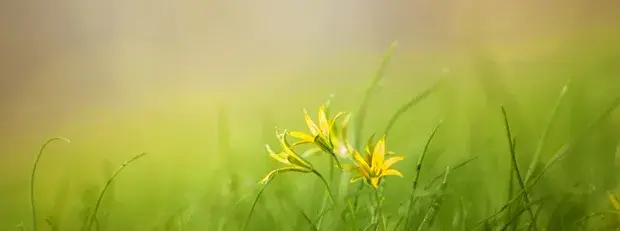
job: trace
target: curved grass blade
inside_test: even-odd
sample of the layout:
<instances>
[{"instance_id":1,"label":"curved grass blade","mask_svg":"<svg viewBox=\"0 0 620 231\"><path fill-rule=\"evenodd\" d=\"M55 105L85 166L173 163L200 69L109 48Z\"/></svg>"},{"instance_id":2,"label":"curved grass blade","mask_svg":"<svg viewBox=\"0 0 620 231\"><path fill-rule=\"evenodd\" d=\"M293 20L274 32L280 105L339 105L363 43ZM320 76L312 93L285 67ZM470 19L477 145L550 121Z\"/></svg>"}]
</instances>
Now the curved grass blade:
<instances>
[{"instance_id":1,"label":"curved grass blade","mask_svg":"<svg viewBox=\"0 0 620 231\"><path fill-rule=\"evenodd\" d=\"M545 165L539 174L529 182L526 188L528 189L534 186L537 182L541 180L546 172L567 154L577 142L581 141L583 137L584 137L588 134L590 130L594 128L600 123L612 112L620 105L620 98L616 98L608 108L594 121L588 126L586 130L563 145L552 157ZM503 206L496 212L488 217L477 223L471 228L474 229L484 224L495 217L509 207L513 203L522 196L526 192L522 189L515 197Z\"/></svg>"},{"instance_id":2,"label":"curved grass blade","mask_svg":"<svg viewBox=\"0 0 620 231\"><path fill-rule=\"evenodd\" d=\"M135 156L121 165L113 174L107 181L102 190L100 193L92 213L89 219L87 226L85 227L87 231L90 231L96 219L96 216L102 201L108 189L120 172L130 164L135 161L146 155L146 153L142 153L140 154Z\"/></svg>"},{"instance_id":3,"label":"curved grass blade","mask_svg":"<svg viewBox=\"0 0 620 231\"><path fill-rule=\"evenodd\" d=\"M416 166L416 174L414 177L412 187L412 191L410 197L409 203L409 207L406 214L405 225L406 228L409 228L409 221L411 214L412 209L413 211L415 192L416 192L420 174L421 172L423 161L427 153L431 143L436 134L436 133L441 125L442 121L439 121L439 122L432 131L425 144L423 151L419 157Z\"/></svg>"},{"instance_id":4,"label":"curved grass blade","mask_svg":"<svg viewBox=\"0 0 620 231\"><path fill-rule=\"evenodd\" d=\"M30 203L31 207L32 225L33 231L37 231L37 222L36 218L37 216L36 212L36 208L34 196L34 187L36 171L38 167L38 164L42 155L43 151L46 149L47 145L54 141L59 140L65 141L66 143L70 143L70 140L62 137L53 137L55 138L48 139L41 147L37 155L32 168L30 179Z\"/></svg>"},{"instance_id":5,"label":"curved grass blade","mask_svg":"<svg viewBox=\"0 0 620 231\"><path fill-rule=\"evenodd\" d=\"M502 114L503 114L507 138L509 142L509 147L512 167L516 176L517 181L520 187L524 192L523 197L526 204L530 204L531 201L529 195L525 186L525 183L521 175L516 158L516 154L515 147L513 144L513 139L508 118L507 113L503 105L501 107ZM535 217L533 212L529 205L525 205L527 210L533 223L534 230L537 230L537 226L535 223Z\"/></svg>"},{"instance_id":6,"label":"curved grass blade","mask_svg":"<svg viewBox=\"0 0 620 231\"><path fill-rule=\"evenodd\" d=\"M422 231L425 224L428 222L429 229L432 224L436 213L439 209L442 204L444 195L440 194L441 195L438 195L432 200L431 205L425 216L422 221L418 227L417 231ZM447 180L450 173L450 166L447 166L445 172L444 178L441 185L440 184L440 189L444 192L447 187Z\"/></svg>"},{"instance_id":7,"label":"curved grass blade","mask_svg":"<svg viewBox=\"0 0 620 231\"><path fill-rule=\"evenodd\" d=\"M479 158L476 156L467 159L459 163L453 167L452 166L451 171L454 171L460 168L477 159ZM424 189L426 190L430 189L430 188L435 182L439 180L445 175L446 171L445 170L440 173L427 184Z\"/></svg>"},{"instance_id":8,"label":"curved grass blade","mask_svg":"<svg viewBox=\"0 0 620 231\"><path fill-rule=\"evenodd\" d=\"M540 158L540 155L549 131L553 122L557 115L561 104L569 88L571 82L570 81L566 84L565 84L558 98L557 99L550 117L537 144L536 149L524 179L527 183L530 179Z\"/></svg>"},{"instance_id":9,"label":"curved grass blade","mask_svg":"<svg viewBox=\"0 0 620 231\"><path fill-rule=\"evenodd\" d=\"M383 78L385 70L389 61L394 50L397 46L399 42L394 41L385 53L382 59L381 59L379 67L374 76L372 80L370 85L365 92L364 96L357 113L357 118L355 122L355 132L354 141L355 147L358 147L361 137L363 129L363 124L365 119L368 106L372 94L380 80Z\"/></svg>"},{"instance_id":10,"label":"curved grass blade","mask_svg":"<svg viewBox=\"0 0 620 231\"><path fill-rule=\"evenodd\" d=\"M413 97L410 101L406 103L402 106L393 114L388 123L384 131L384 134L388 134L397 121L401 116L420 102L427 98L432 93L438 88L441 80L439 81L438 81L430 87L426 89L417 95Z\"/></svg>"},{"instance_id":11,"label":"curved grass blade","mask_svg":"<svg viewBox=\"0 0 620 231\"><path fill-rule=\"evenodd\" d=\"M381 59L379 67L374 76L369 87L366 90L359 108L357 112L357 117L355 123L354 143L354 147L359 147L361 139L363 128L364 122L366 115L367 110L372 94L380 80L383 78L385 70L389 61L394 50L397 46L399 42L394 41L385 53L382 59ZM359 197L355 197L354 202L353 210L357 212L358 201L359 203ZM357 190L360 191L363 187L363 183L360 182Z\"/></svg>"}]
</instances>

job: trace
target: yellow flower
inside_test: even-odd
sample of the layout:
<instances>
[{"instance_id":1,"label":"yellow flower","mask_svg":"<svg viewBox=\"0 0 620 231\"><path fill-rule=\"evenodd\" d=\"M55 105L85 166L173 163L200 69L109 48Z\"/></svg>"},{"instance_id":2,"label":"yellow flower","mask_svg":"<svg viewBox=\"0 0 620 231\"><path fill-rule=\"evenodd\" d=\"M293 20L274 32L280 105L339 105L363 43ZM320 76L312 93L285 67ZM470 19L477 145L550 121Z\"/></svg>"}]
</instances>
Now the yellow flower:
<instances>
[{"instance_id":1,"label":"yellow flower","mask_svg":"<svg viewBox=\"0 0 620 231\"><path fill-rule=\"evenodd\" d=\"M282 133L276 132L276 136L278 137L280 143L283 150L282 152L277 153L272 150L269 145L265 145L271 157L280 162L289 166L273 170L266 175L260 182L260 183L264 184L274 177L278 174L286 172L300 172L304 173L313 172L314 169L311 163L306 160L293 151L288 143L286 139L286 131Z\"/></svg>"},{"instance_id":2,"label":"yellow flower","mask_svg":"<svg viewBox=\"0 0 620 231\"><path fill-rule=\"evenodd\" d=\"M367 144L365 150L366 154L365 158L360 155L358 151L354 151L353 155L355 163L358 165L354 167L354 170L358 172L358 176L352 178L350 182L352 183L364 178L375 188L378 188L380 182L383 177L392 175L399 176L404 176L397 170L390 168L393 164L404 159L404 156L395 156L385 159L386 153L386 149L385 147L386 139L384 135L373 147L371 143L372 141L372 136Z\"/></svg>"},{"instance_id":3,"label":"yellow flower","mask_svg":"<svg viewBox=\"0 0 620 231\"><path fill-rule=\"evenodd\" d=\"M346 140L347 136L346 137L347 130L346 128L349 118L348 114L340 125L341 129L335 129L339 126L335 124L339 118L345 115L344 111L339 113L329 121L326 105L322 105L318 111L318 124L311 119L306 110L304 110L304 118L311 133L306 133L295 131L291 131L289 135L299 140L299 141L291 145L294 147L301 144L309 143L313 143L320 149L334 156L337 160L336 155L339 154L345 157L352 149Z\"/></svg>"}]
</instances>

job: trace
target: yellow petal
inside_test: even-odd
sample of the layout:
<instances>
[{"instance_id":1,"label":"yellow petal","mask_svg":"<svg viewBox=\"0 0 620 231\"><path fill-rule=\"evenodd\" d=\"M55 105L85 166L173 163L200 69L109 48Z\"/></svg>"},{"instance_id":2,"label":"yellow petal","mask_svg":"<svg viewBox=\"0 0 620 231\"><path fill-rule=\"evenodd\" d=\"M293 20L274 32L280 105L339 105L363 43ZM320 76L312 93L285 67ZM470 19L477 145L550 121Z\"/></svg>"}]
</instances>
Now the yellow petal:
<instances>
[{"instance_id":1,"label":"yellow petal","mask_svg":"<svg viewBox=\"0 0 620 231\"><path fill-rule=\"evenodd\" d=\"M388 169L384 171L381 175L382 177L385 176L398 176L403 177L402 172L401 174L398 170L392 169Z\"/></svg>"},{"instance_id":2,"label":"yellow petal","mask_svg":"<svg viewBox=\"0 0 620 231\"><path fill-rule=\"evenodd\" d=\"M307 110L304 109L304 118L307 125L312 135L315 136L319 134L319 129L312 119L310 117L308 114Z\"/></svg>"},{"instance_id":3,"label":"yellow petal","mask_svg":"<svg viewBox=\"0 0 620 231\"><path fill-rule=\"evenodd\" d=\"M335 124L336 126L336 121L342 116L346 114L347 113L341 112L339 112L331 121L329 124L329 130L330 132L334 132L334 128L336 127Z\"/></svg>"},{"instance_id":4,"label":"yellow petal","mask_svg":"<svg viewBox=\"0 0 620 231\"><path fill-rule=\"evenodd\" d=\"M265 184L274 177L278 175L279 174L287 172L302 172L306 173L311 171L312 170L296 167L286 167L284 168L276 169L271 171L262 179L261 179L259 183L264 184Z\"/></svg>"},{"instance_id":5,"label":"yellow petal","mask_svg":"<svg viewBox=\"0 0 620 231\"><path fill-rule=\"evenodd\" d=\"M266 149L267 149L271 157L282 163L289 165L292 164L288 161L287 156L284 152L276 153L274 152L269 145L266 145Z\"/></svg>"},{"instance_id":6,"label":"yellow petal","mask_svg":"<svg viewBox=\"0 0 620 231\"><path fill-rule=\"evenodd\" d=\"M618 198L613 194L609 192L608 191L608 196L610 201L616 210L616 211L620 211L620 200L618 200Z\"/></svg>"},{"instance_id":7,"label":"yellow petal","mask_svg":"<svg viewBox=\"0 0 620 231\"><path fill-rule=\"evenodd\" d=\"M300 140L301 141L309 142L313 142L314 141L314 137L305 133L296 131L292 131L288 133L290 136Z\"/></svg>"},{"instance_id":8,"label":"yellow petal","mask_svg":"<svg viewBox=\"0 0 620 231\"><path fill-rule=\"evenodd\" d=\"M404 157L402 156L394 156L385 160L384 165L383 163L383 168L387 169L395 163L404 159Z\"/></svg>"},{"instance_id":9,"label":"yellow petal","mask_svg":"<svg viewBox=\"0 0 620 231\"><path fill-rule=\"evenodd\" d=\"M385 154L385 143L386 139L384 135L376 144L374 148L374 150L372 154L372 160L371 165L373 169L377 170L377 169L382 167L384 162Z\"/></svg>"},{"instance_id":10,"label":"yellow petal","mask_svg":"<svg viewBox=\"0 0 620 231\"><path fill-rule=\"evenodd\" d=\"M354 151L354 154L353 154L355 162L357 163L361 172L368 172L370 171L370 167L368 164L357 151Z\"/></svg>"},{"instance_id":11,"label":"yellow petal","mask_svg":"<svg viewBox=\"0 0 620 231\"><path fill-rule=\"evenodd\" d=\"M319 109L318 112L318 116L319 126L320 130L323 135L327 135L329 132L329 125L326 112L325 107L323 104Z\"/></svg>"},{"instance_id":12,"label":"yellow petal","mask_svg":"<svg viewBox=\"0 0 620 231\"><path fill-rule=\"evenodd\" d=\"M312 168L312 165L301 157L291 149L286 139L286 135L285 134L281 134L279 138L282 148L284 151L288 156L288 160L293 164L308 168Z\"/></svg>"},{"instance_id":13,"label":"yellow petal","mask_svg":"<svg viewBox=\"0 0 620 231\"><path fill-rule=\"evenodd\" d=\"M368 140L365 147L366 161L370 164L372 161L372 151L374 147L373 146L373 141L375 134L372 134L370 138Z\"/></svg>"},{"instance_id":14,"label":"yellow petal","mask_svg":"<svg viewBox=\"0 0 620 231\"><path fill-rule=\"evenodd\" d=\"M379 182L380 178L378 177L374 177L370 179L370 181L371 185L375 188L379 188Z\"/></svg>"}]
</instances>

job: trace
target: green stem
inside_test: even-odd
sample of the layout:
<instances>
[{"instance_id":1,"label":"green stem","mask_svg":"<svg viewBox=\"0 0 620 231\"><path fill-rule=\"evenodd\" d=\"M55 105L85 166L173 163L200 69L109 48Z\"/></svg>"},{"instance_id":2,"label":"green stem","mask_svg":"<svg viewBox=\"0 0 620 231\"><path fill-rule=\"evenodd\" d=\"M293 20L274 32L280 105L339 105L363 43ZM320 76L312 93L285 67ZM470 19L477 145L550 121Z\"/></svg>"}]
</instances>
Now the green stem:
<instances>
[{"instance_id":1,"label":"green stem","mask_svg":"<svg viewBox=\"0 0 620 231\"><path fill-rule=\"evenodd\" d=\"M380 189L375 189L375 199L376 201L374 219L373 217L373 222L375 227L375 231L376 231L379 229L380 225L380 221L382 221L381 216L382 211L381 210L382 204L382 200L380 192Z\"/></svg>"},{"instance_id":2,"label":"green stem","mask_svg":"<svg viewBox=\"0 0 620 231\"><path fill-rule=\"evenodd\" d=\"M557 115L562 101L568 90L570 84L570 80L567 84L565 84L555 104L551 115L548 120L545 128L539 140L534 154L528 169L525 176L525 182L528 182L530 179L540 158L540 155L545 142L552 124Z\"/></svg>"},{"instance_id":3,"label":"green stem","mask_svg":"<svg viewBox=\"0 0 620 231\"><path fill-rule=\"evenodd\" d=\"M331 190L328 181L323 177L321 173L319 173L315 168L311 171L320 178L325 187L325 190L328 198L333 207L334 205L335 207L335 201L331 192ZM322 225L323 217L323 213L326 208L326 204L324 199L324 201L321 210L320 210L318 219L317 223L317 227L320 229Z\"/></svg>"},{"instance_id":4,"label":"green stem","mask_svg":"<svg viewBox=\"0 0 620 231\"><path fill-rule=\"evenodd\" d=\"M248 226L256 206L260 198L264 191L271 182L271 180L268 180L262 188L261 188L252 204L250 211L247 217L242 230L247 230L247 228Z\"/></svg>"},{"instance_id":5,"label":"green stem","mask_svg":"<svg viewBox=\"0 0 620 231\"><path fill-rule=\"evenodd\" d=\"M411 214L412 209L413 211L414 204L415 192L417 189L418 182L422 167L423 161L427 153L431 143L436 134L436 133L440 126L442 122L443 121L439 121L439 122L432 131L428 138L426 142L423 150L421 154L418 159L416 167L416 174L413 181L412 190L409 201L409 207L406 214L405 225L406 228L408 228Z\"/></svg>"},{"instance_id":6,"label":"green stem","mask_svg":"<svg viewBox=\"0 0 620 231\"><path fill-rule=\"evenodd\" d=\"M516 153L511 132L510 126L505 108L501 106L502 113L504 118L506 133L508 139L510 152L511 160L512 167L516 176L517 181L520 187L524 192L523 196L524 200L528 207L526 207L527 211L531 218L534 230L537 230L537 226L535 222L536 221L535 216L530 206L531 201L523 179L519 169L518 163L516 159Z\"/></svg>"},{"instance_id":7,"label":"green stem","mask_svg":"<svg viewBox=\"0 0 620 231\"><path fill-rule=\"evenodd\" d=\"M30 182L30 199L31 209L32 221L33 231L37 231L36 209L34 195L35 189L34 191L35 176L38 165L39 162L43 152L48 144L56 140L62 140L70 144L70 140L60 137L56 137L54 138L48 139L41 147L35 159L31 173Z\"/></svg>"}]
</instances>

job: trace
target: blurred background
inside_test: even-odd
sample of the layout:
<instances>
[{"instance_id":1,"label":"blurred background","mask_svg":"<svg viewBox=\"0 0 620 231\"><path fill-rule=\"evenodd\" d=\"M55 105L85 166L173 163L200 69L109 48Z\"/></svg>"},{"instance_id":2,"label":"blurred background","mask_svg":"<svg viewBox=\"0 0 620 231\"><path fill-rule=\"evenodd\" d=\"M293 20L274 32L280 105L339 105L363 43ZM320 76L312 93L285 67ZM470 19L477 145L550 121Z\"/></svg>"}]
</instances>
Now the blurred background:
<instances>
[{"instance_id":1,"label":"blurred background","mask_svg":"<svg viewBox=\"0 0 620 231\"><path fill-rule=\"evenodd\" d=\"M564 122L556 128L555 148L568 137L564 130L581 129L606 107L620 90L620 0L493 1L489 0L327 1L184 1L144 0L122 1L67 0L51 1L24 0L0 2L0 192L0 229L28 220L27 177L38 148L48 137L61 136L71 139L73 144L54 143L42 158L37 182L42 214L53 209L53 199L59 192L58 185L67 178L77 199L86 181L104 179L98 169L102 162L114 167L141 151L150 154L118 181L118 187L132 187L138 181L141 188L123 190L127 199L141 195L143 200L124 200L136 208L157 208L169 206L151 202L181 194L190 198L222 186L216 184L220 167L233 165L247 186L256 182L272 165L263 148L264 143L274 143L273 126L303 129L302 108L308 108L312 113L333 94L335 108L355 112L381 57L393 40L399 44L370 109L364 134L383 127L391 114L411 97L443 77L451 79L445 89L402 120L394 131L394 150L414 155L438 119L449 120L442 142L452 155L443 155L446 161L469 155L471 150L488 147L496 128L476 142L471 129L483 134L494 120L482 115L503 103L512 107L523 149L532 151L563 84L570 78L576 87L569 106L563 110ZM607 139L609 149L600 161L614 171L615 151L620 120L614 119L600 136ZM592 173L588 179L599 179L611 189L617 181ZM495 171L503 166L487 160L480 171ZM138 219L161 216L145 212ZM583 172L595 171L584 166ZM222 138L222 128L229 137ZM420 141L407 140L418 136ZM413 165L413 157L406 163Z\"/></svg>"}]
</instances>

